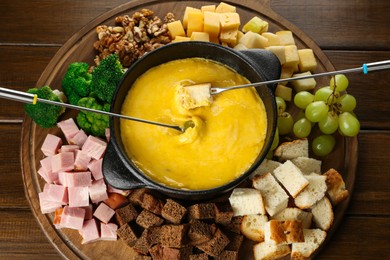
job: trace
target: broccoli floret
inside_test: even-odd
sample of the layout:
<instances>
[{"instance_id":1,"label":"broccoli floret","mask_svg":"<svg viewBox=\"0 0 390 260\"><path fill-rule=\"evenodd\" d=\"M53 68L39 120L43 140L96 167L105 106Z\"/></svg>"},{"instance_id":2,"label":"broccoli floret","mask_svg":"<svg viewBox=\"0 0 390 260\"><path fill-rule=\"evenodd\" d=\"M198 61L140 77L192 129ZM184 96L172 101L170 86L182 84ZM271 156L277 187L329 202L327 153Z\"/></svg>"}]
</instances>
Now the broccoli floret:
<instances>
[{"instance_id":1,"label":"broccoli floret","mask_svg":"<svg viewBox=\"0 0 390 260\"><path fill-rule=\"evenodd\" d=\"M35 123L43 128L50 128L56 126L58 119L65 110L66 109L62 107L39 102L35 104L26 104L24 107L25 111L32 119ZM40 98L59 102L63 102L55 92L48 86L44 86L40 88L32 88L27 91L28 93L35 94Z\"/></svg>"},{"instance_id":2,"label":"broccoli floret","mask_svg":"<svg viewBox=\"0 0 390 260\"><path fill-rule=\"evenodd\" d=\"M85 111L80 111L76 119L79 126L82 129L88 134L91 134L95 136L105 136L105 129L109 127L109 116L101 114ZM86 97L80 99L77 105L80 106L90 108L97 110L110 111L110 104L106 103L102 105L98 103L96 99L92 97Z\"/></svg>"},{"instance_id":3,"label":"broccoli floret","mask_svg":"<svg viewBox=\"0 0 390 260\"><path fill-rule=\"evenodd\" d=\"M92 72L92 76L91 89L98 98L102 101L107 103L111 103L113 96L118 84L122 78L124 74L124 70L120 62L117 54L112 54L101 60L99 64Z\"/></svg>"},{"instance_id":4,"label":"broccoli floret","mask_svg":"<svg viewBox=\"0 0 390 260\"><path fill-rule=\"evenodd\" d=\"M80 98L89 96L91 88L90 87L92 76L88 71L89 67L88 63L82 62L74 62L69 65L66 73L62 81L62 88L64 92L68 99L69 103L76 105Z\"/></svg>"}]
</instances>

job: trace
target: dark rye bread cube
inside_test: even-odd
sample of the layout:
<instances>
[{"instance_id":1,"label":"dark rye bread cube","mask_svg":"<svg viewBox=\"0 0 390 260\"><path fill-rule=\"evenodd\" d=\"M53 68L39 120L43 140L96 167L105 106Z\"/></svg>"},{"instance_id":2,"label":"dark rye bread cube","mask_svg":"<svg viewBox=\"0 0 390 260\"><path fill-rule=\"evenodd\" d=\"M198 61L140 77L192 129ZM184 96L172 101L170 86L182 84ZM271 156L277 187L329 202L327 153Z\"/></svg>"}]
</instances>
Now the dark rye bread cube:
<instances>
[{"instance_id":1,"label":"dark rye bread cube","mask_svg":"<svg viewBox=\"0 0 390 260\"><path fill-rule=\"evenodd\" d=\"M141 207L157 215L161 216L161 212L164 205L164 202L151 194L145 193L143 196Z\"/></svg>"},{"instance_id":2,"label":"dark rye bread cube","mask_svg":"<svg viewBox=\"0 0 390 260\"><path fill-rule=\"evenodd\" d=\"M187 237L188 225L184 224L176 225L172 225L169 224L161 226L160 233L160 240L159 240L162 246L177 248L180 248L185 246L187 242Z\"/></svg>"},{"instance_id":3,"label":"dark rye bread cube","mask_svg":"<svg viewBox=\"0 0 390 260\"><path fill-rule=\"evenodd\" d=\"M149 190L145 188L140 188L142 189L136 189L132 190L130 194L128 196L129 201L134 205L138 206L142 206L142 205L144 194L149 193Z\"/></svg>"},{"instance_id":4,"label":"dark rye bread cube","mask_svg":"<svg viewBox=\"0 0 390 260\"><path fill-rule=\"evenodd\" d=\"M215 204L213 203L198 203L200 204L195 204L189 207L188 208L188 217L190 220L193 219L203 220L210 219L214 219L215 217Z\"/></svg>"},{"instance_id":5,"label":"dark rye bread cube","mask_svg":"<svg viewBox=\"0 0 390 260\"><path fill-rule=\"evenodd\" d=\"M226 235L219 229L218 228L214 234L212 239L202 244L195 246L198 248L209 255L215 257L219 255L225 248L230 242L230 241Z\"/></svg>"},{"instance_id":6,"label":"dark rye bread cube","mask_svg":"<svg viewBox=\"0 0 390 260\"><path fill-rule=\"evenodd\" d=\"M241 233L240 229L243 218L243 216L236 216L238 217L233 217L231 221L232 222L227 225L223 225L224 229L228 230L229 231L233 232L237 234L239 234Z\"/></svg>"},{"instance_id":7,"label":"dark rye bread cube","mask_svg":"<svg viewBox=\"0 0 390 260\"><path fill-rule=\"evenodd\" d=\"M233 216L233 210L229 202L224 203L222 202L218 202L220 203L215 203L215 222L222 225L226 225L230 224Z\"/></svg>"},{"instance_id":8,"label":"dark rye bread cube","mask_svg":"<svg viewBox=\"0 0 390 260\"><path fill-rule=\"evenodd\" d=\"M127 205L121 208L116 209L115 212L115 216L118 223L121 226L132 221L136 219L139 213L137 211L132 204L127 204Z\"/></svg>"},{"instance_id":9,"label":"dark rye bread cube","mask_svg":"<svg viewBox=\"0 0 390 260\"><path fill-rule=\"evenodd\" d=\"M165 247L160 244L157 244L150 249L149 252L152 257L153 260L175 260L188 259L192 252L192 247L175 248Z\"/></svg>"},{"instance_id":10,"label":"dark rye bread cube","mask_svg":"<svg viewBox=\"0 0 390 260\"><path fill-rule=\"evenodd\" d=\"M149 256L138 254L134 256L133 255L132 260L151 260L153 259Z\"/></svg>"},{"instance_id":11,"label":"dark rye bread cube","mask_svg":"<svg viewBox=\"0 0 390 260\"><path fill-rule=\"evenodd\" d=\"M237 260L238 258L238 252L236 251L231 251L225 250L223 251L222 251L220 255L217 256L213 259L218 260Z\"/></svg>"},{"instance_id":12,"label":"dark rye bread cube","mask_svg":"<svg viewBox=\"0 0 390 260\"><path fill-rule=\"evenodd\" d=\"M117 231L117 234L127 245L132 246L134 245L138 238L136 234L131 226L127 224L123 224L125 225L120 226Z\"/></svg>"},{"instance_id":13,"label":"dark rye bread cube","mask_svg":"<svg viewBox=\"0 0 390 260\"><path fill-rule=\"evenodd\" d=\"M208 260L209 258L207 254L205 253L201 253L197 254L193 254L189 256L189 260Z\"/></svg>"},{"instance_id":14,"label":"dark rye bread cube","mask_svg":"<svg viewBox=\"0 0 390 260\"><path fill-rule=\"evenodd\" d=\"M196 245L201 244L210 240L213 236L213 231L211 225L208 224L198 220L191 220L189 224L188 234L189 242L192 245Z\"/></svg>"},{"instance_id":15,"label":"dark rye bread cube","mask_svg":"<svg viewBox=\"0 0 390 260\"><path fill-rule=\"evenodd\" d=\"M136 223L140 226L146 229L147 228L155 226L159 226L163 224L164 222L165 221L161 218L152 213L147 210L144 209L138 216L136 219Z\"/></svg>"},{"instance_id":16,"label":"dark rye bread cube","mask_svg":"<svg viewBox=\"0 0 390 260\"><path fill-rule=\"evenodd\" d=\"M154 227L150 227L146 229L143 231L145 234L147 241L152 245L158 244L160 240L160 234L161 226L156 226Z\"/></svg>"},{"instance_id":17,"label":"dark rye bread cube","mask_svg":"<svg viewBox=\"0 0 390 260\"><path fill-rule=\"evenodd\" d=\"M133 246L132 245L133 250L140 254L147 255L149 251L149 250L153 245L152 239L151 239L149 230L147 229L145 229L142 233L142 234L136 241Z\"/></svg>"},{"instance_id":18,"label":"dark rye bread cube","mask_svg":"<svg viewBox=\"0 0 390 260\"><path fill-rule=\"evenodd\" d=\"M240 249L244 240L244 236L236 233L227 231L223 231L225 235L229 238L230 242L225 248L225 250L233 251L237 251L237 253Z\"/></svg>"},{"instance_id":19,"label":"dark rye bread cube","mask_svg":"<svg viewBox=\"0 0 390 260\"><path fill-rule=\"evenodd\" d=\"M180 224L184 218L187 212L187 209L183 206L177 202L171 199L167 199L162 209L161 215L164 218L168 221L174 224Z\"/></svg>"}]
</instances>

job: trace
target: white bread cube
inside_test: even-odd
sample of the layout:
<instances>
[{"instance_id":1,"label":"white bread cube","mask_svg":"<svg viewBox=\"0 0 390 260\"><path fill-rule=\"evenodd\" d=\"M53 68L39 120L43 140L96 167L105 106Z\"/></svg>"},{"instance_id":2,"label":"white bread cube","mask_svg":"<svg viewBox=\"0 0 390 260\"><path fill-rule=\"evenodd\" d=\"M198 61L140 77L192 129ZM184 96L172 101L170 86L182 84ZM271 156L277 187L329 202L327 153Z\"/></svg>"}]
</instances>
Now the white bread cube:
<instances>
[{"instance_id":1,"label":"white bread cube","mask_svg":"<svg viewBox=\"0 0 390 260\"><path fill-rule=\"evenodd\" d=\"M251 174L250 179L252 179L256 176L258 175L262 175L268 173L273 173L274 169L275 169L281 165L281 163L279 162L267 159L264 159L263 161L258 168L254 169L256 170Z\"/></svg>"},{"instance_id":2,"label":"white bread cube","mask_svg":"<svg viewBox=\"0 0 390 260\"><path fill-rule=\"evenodd\" d=\"M266 214L266 213L261 192L258 190L250 188L235 188L229 198L229 201L233 210L233 216L240 216L256 214Z\"/></svg>"},{"instance_id":3,"label":"white bread cube","mask_svg":"<svg viewBox=\"0 0 390 260\"><path fill-rule=\"evenodd\" d=\"M286 245L287 244L280 245L276 245L270 244L263 242L254 245L253 249L254 259L257 260L269 260L278 259L288 255L291 251L290 246Z\"/></svg>"},{"instance_id":4,"label":"white bread cube","mask_svg":"<svg viewBox=\"0 0 390 260\"><path fill-rule=\"evenodd\" d=\"M334 218L334 214L331 202L329 200L325 195L322 199L313 206L311 207L311 211L313 215L313 219L315 224L316 224L316 227L320 228L325 231L329 230L333 222Z\"/></svg>"},{"instance_id":5,"label":"white bread cube","mask_svg":"<svg viewBox=\"0 0 390 260\"><path fill-rule=\"evenodd\" d=\"M245 215L242 220L240 227L240 230L243 235L247 238L254 241L260 242L264 241L264 225L268 220L268 219L267 215L261 215L255 214L257 215Z\"/></svg>"},{"instance_id":6,"label":"white bread cube","mask_svg":"<svg viewBox=\"0 0 390 260\"><path fill-rule=\"evenodd\" d=\"M321 169L322 161L313 158L303 157L298 157L290 160L301 170L303 174L307 175L312 173L321 174Z\"/></svg>"},{"instance_id":7,"label":"white bread cube","mask_svg":"<svg viewBox=\"0 0 390 260\"><path fill-rule=\"evenodd\" d=\"M313 214L310 212L305 211L298 208L296 208L288 207L272 217L272 219L278 220L281 221L292 220L296 220L301 222L303 228L310 228L312 223Z\"/></svg>"},{"instance_id":8,"label":"white bread cube","mask_svg":"<svg viewBox=\"0 0 390 260\"><path fill-rule=\"evenodd\" d=\"M274 170L274 175L277 180L281 183L293 198L296 198L301 192L301 191L305 189L305 187L309 185L309 181L305 178L300 169L296 166L289 160L288 160L280 166Z\"/></svg>"},{"instance_id":9,"label":"white bread cube","mask_svg":"<svg viewBox=\"0 0 390 260\"><path fill-rule=\"evenodd\" d=\"M317 63L312 49L300 49L299 51L298 49L299 61L298 65L301 72L309 71L313 71L317 67Z\"/></svg>"},{"instance_id":10,"label":"white bread cube","mask_svg":"<svg viewBox=\"0 0 390 260\"><path fill-rule=\"evenodd\" d=\"M287 244L287 240L285 231L284 230L283 223L279 221L275 220L270 220L264 224L264 241L269 244L279 245L280 244Z\"/></svg>"},{"instance_id":11,"label":"white bread cube","mask_svg":"<svg viewBox=\"0 0 390 260\"><path fill-rule=\"evenodd\" d=\"M326 176L316 174L312 174L310 175L306 175L305 178L307 179L308 183L307 187L300 192L295 198L294 202L296 206L302 209L307 209L309 208L322 199L325 195L327 189L326 182Z\"/></svg>"},{"instance_id":12,"label":"white bread cube","mask_svg":"<svg viewBox=\"0 0 390 260\"><path fill-rule=\"evenodd\" d=\"M308 141L305 137L304 139L297 139L290 142L285 142L281 144L276 148L274 152L274 156L278 157L280 162L281 161L291 160L298 157L309 157L309 146Z\"/></svg>"},{"instance_id":13,"label":"white bread cube","mask_svg":"<svg viewBox=\"0 0 390 260\"><path fill-rule=\"evenodd\" d=\"M304 238L302 222L297 220L287 220L282 222L283 229L286 236L287 243L290 244L300 242L304 242Z\"/></svg>"},{"instance_id":14,"label":"white bread cube","mask_svg":"<svg viewBox=\"0 0 390 260\"><path fill-rule=\"evenodd\" d=\"M326 232L321 230L321 229L303 229L304 237L305 242L294 243L292 244L291 259L297 260L300 259L306 259L310 257L319 247L323 242L325 239L327 234Z\"/></svg>"},{"instance_id":15,"label":"white bread cube","mask_svg":"<svg viewBox=\"0 0 390 260\"><path fill-rule=\"evenodd\" d=\"M186 86L180 86L182 85L177 86L175 94L175 100L179 109L189 110L205 106L210 106L212 102L212 97L210 91L211 83L205 83L201 84Z\"/></svg>"},{"instance_id":16,"label":"white bread cube","mask_svg":"<svg viewBox=\"0 0 390 260\"><path fill-rule=\"evenodd\" d=\"M349 193L347 189L346 191L345 183L342 177L339 172L338 173L335 169L331 168L326 172L323 175L327 177L326 183L327 185L327 193L331 201L331 202L334 206L345 200L349 195Z\"/></svg>"},{"instance_id":17,"label":"white bread cube","mask_svg":"<svg viewBox=\"0 0 390 260\"><path fill-rule=\"evenodd\" d=\"M300 79L291 81L292 84L294 89L296 92L305 91L309 91L315 88L316 84L316 80L313 78L308 78L304 79ZM308 76L313 74L309 71L306 72L293 74L292 77L295 78L293 77Z\"/></svg>"},{"instance_id":18,"label":"white bread cube","mask_svg":"<svg viewBox=\"0 0 390 260\"><path fill-rule=\"evenodd\" d=\"M289 198L288 194L285 191L279 184L276 180L271 173L265 173L267 174L257 176L252 180L254 188L260 191L263 197L265 205L265 209L270 216L274 215L287 207Z\"/></svg>"},{"instance_id":19,"label":"white bread cube","mask_svg":"<svg viewBox=\"0 0 390 260\"><path fill-rule=\"evenodd\" d=\"M279 31L275 33L278 36L279 40L279 45L286 45L284 46L291 45L295 45L295 41L293 35L291 31L283 30L285 31Z\"/></svg>"}]
</instances>

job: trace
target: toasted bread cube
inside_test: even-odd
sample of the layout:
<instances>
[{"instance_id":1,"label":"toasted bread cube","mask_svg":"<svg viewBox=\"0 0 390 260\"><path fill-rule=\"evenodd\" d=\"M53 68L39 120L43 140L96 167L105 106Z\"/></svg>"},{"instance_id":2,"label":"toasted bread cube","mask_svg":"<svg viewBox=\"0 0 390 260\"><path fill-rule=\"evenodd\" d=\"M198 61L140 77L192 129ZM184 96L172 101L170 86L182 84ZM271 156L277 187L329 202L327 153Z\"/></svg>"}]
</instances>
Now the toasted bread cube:
<instances>
[{"instance_id":1,"label":"toasted bread cube","mask_svg":"<svg viewBox=\"0 0 390 260\"><path fill-rule=\"evenodd\" d=\"M300 49L302 50L298 50L299 60L299 61L298 65L301 72L309 71L313 71L317 66L317 63L312 49Z\"/></svg>"},{"instance_id":2,"label":"toasted bread cube","mask_svg":"<svg viewBox=\"0 0 390 260\"><path fill-rule=\"evenodd\" d=\"M256 33L249 31L242 36L239 42L240 43L244 44L247 48L263 48L267 46L268 40L268 39Z\"/></svg>"},{"instance_id":3,"label":"toasted bread cube","mask_svg":"<svg viewBox=\"0 0 390 260\"><path fill-rule=\"evenodd\" d=\"M308 139L304 138L302 139L298 139L291 141L284 142L277 147L274 151L274 156L278 157L280 162L281 161L291 160L298 157L309 157L309 144Z\"/></svg>"},{"instance_id":4,"label":"toasted bread cube","mask_svg":"<svg viewBox=\"0 0 390 260\"><path fill-rule=\"evenodd\" d=\"M271 220L265 223L263 228L264 230L264 241L267 243L277 245L282 244L286 244L287 242L286 234L283 227L282 222L275 220Z\"/></svg>"},{"instance_id":5,"label":"toasted bread cube","mask_svg":"<svg viewBox=\"0 0 390 260\"><path fill-rule=\"evenodd\" d=\"M275 215L271 218L273 219L281 221L292 220L300 221L302 223L302 227L305 228L310 228L312 224L313 214L310 212L302 210L298 208L293 207L295 208L289 207L291 208L286 208Z\"/></svg>"},{"instance_id":6,"label":"toasted bread cube","mask_svg":"<svg viewBox=\"0 0 390 260\"><path fill-rule=\"evenodd\" d=\"M194 41L201 41L210 42L210 38L208 33L204 32L193 32L191 36L191 40Z\"/></svg>"},{"instance_id":7,"label":"toasted bread cube","mask_svg":"<svg viewBox=\"0 0 390 260\"><path fill-rule=\"evenodd\" d=\"M204 20L204 16L202 12L189 12L188 15L187 35L187 36L191 38L192 32L202 32L203 30L204 23L203 20Z\"/></svg>"},{"instance_id":8,"label":"toasted bread cube","mask_svg":"<svg viewBox=\"0 0 390 260\"><path fill-rule=\"evenodd\" d=\"M176 36L186 36L186 34L181 21L180 20L176 20L176 21L168 23L167 25L168 31L172 39L175 39Z\"/></svg>"},{"instance_id":9,"label":"toasted bread cube","mask_svg":"<svg viewBox=\"0 0 390 260\"><path fill-rule=\"evenodd\" d=\"M240 25L240 17L238 13L221 13L220 15L219 13L220 23L222 30L234 29L238 29L238 28Z\"/></svg>"},{"instance_id":10,"label":"toasted bread cube","mask_svg":"<svg viewBox=\"0 0 390 260\"><path fill-rule=\"evenodd\" d=\"M210 91L211 84L209 83L204 83L206 84L201 84L189 86L178 86L176 92L176 100L178 104L179 107L188 110L193 109L204 106L208 106L212 103L212 99Z\"/></svg>"},{"instance_id":11,"label":"toasted bread cube","mask_svg":"<svg viewBox=\"0 0 390 260\"><path fill-rule=\"evenodd\" d=\"M279 40L279 44L282 45L295 45L295 41L293 37L293 35L291 31L279 31L275 33L278 36Z\"/></svg>"},{"instance_id":12,"label":"toasted bread cube","mask_svg":"<svg viewBox=\"0 0 390 260\"><path fill-rule=\"evenodd\" d=\"M280 42L279 38L276 34L269 32L263 32L265 33L260 34L264 37L268 39L268 45L266 46L277 46L281 45Z\"/></svg>"},{"instance_id":13,"label":"toasted bread cube","mask_svg":"<svg viewBox=\"0 0 390 260\"><path fill-rule=\"evenodd\" d=\"M299 61L298 49L297 49L296 45L287 45L289 46L285 46L285 62L284 64L285 66L294 67L298 65Z\"/></svg>"},{"instance_id":14,"label":"toasted bread cube","mask_svg":"<svg viewBox=\"0 0 390 260\"><path fill-rule=\"evenodd\" d=\"M216 5L206 5L201 7L201 10L204 14L207 10L207 12L215 12L216 8Z\"/></svg>"},{"instance_id":15,"label":"toasted bread cube","mask_svg":"<svg viewBox=\"0 0 390 260\"><path fill-rule=\"evenodd\" d=\"M321 175L313 173L309 175L305 175L305 177L308 181L309 182L308 186L299 193L295 198L294 202L296 206L302 209L307 209L309 208L322 199L325 195L327 189L326 180L326 176Z\"/></svg>"},{"instance_id":16,"label":"toasted bread cube","mask_svg":"<svg viewBox=\"0 0 390 260\"><path fill-rule=\"evenodd\" d=\"M201 12L201 10L197 8L189 7L187 6L184 13L183 20L183 25L184 29L187 29L188 23L188 14L191 12Z\"/></svg>"},{"instance_id":17,"label":"toasted bread cube","mask_svg":"<svg viewBox=\"0 0 390 260\"><path fill-rule=\"evenodd\" d=\"M242 29L244 33L245 32L251 31L255 33L261 34L268 31L269 24L267 22L256 16L255 16L244 25Z\"/></svg>"},{"instance_id":18,"label":"toasted bread cube","mask_svg":"<svg viewBox=\"0 0 390 260\"><path fill-rule=\"evenodd\" d=\"M206 11L204 13L204 27L203 31L209 33L210 36L213 37L218 37L220 33L220 14L212 12Z\"/></svg>"},{"instance_id":19,"label":"toasted bread cube","mask_svg":"<svg viewBox=\"0 0 390 260\"><path fill-rule=\"evenodd\" d=\"M274 175L277 180L281 183L293 198L296 198L309 184L309 182L304 176L298 167L297 167L289 160L288 160L280 166L274 170Z\"/></svg>"},{"instance_id":20,"label":"toasted bread cube","mask_svg":"<svg viewBox=\"0 0 390 260\"><path fill-rule=\"evenodd\" d=\"M308 91L314 89L316 85L316 80L313 78L308 78L306 79L295 80L291 82L296 92L304 91ZM311 73L309 70L308 72L293 74L292 78L293 77L298 77L302 76L311 75Z\"/></svg>"},{"instance_id":21,"label":"toasted bread cube","mask_svg":"<svg viewBox=\"0 0 390 260\"><path fill-rule=\"evenodd\" d=\"M232 207L234 215L232 216L241 216L255 214L260 214L264 215L266 213L262 196L261 192L259 190L250 188L235 188L229 198L229 201Z\"/></svg>"},{"instance_id":22,"label":"toasted bread cube","mask_svg":"<svg viewBox=\"0 0 390 260\"><path fill-rule=\"evenodd\" d=\"M304 236L304 240L305 242L294 243L292 244L291 253L291 259L309 259L312 254L316 251L323 242L325 239L327 234L326 232L321 230L322 229L305 229L303 230Z\"/></svg>"},{"instance_id":23,"label":"toasted bread cube","mask_svg":"<svg viewBox=\"0 0 390 260\"><path fill-rule=\"evenodd\" d=\"M231 45L233 46L237 44L237 41L238 29L229 29L225 30L221 30L220 39L221 42L226 44Z\"/></svg>"},{"instance_id":24,"label":"toasted bread cube","mask_svg":"<svg viewBox=\"0 0 390 260\"><path fill-rule=\"evenodd\" d=\"M260 242L264 241L264 225L268 220L268 219L267 215L260 215L257 214L253 215L245 215L242 220L240 228L242 234L247 238L254 241Z\"/></svg>"},{"instance_id":25,"label":"toasted bread cube","mask_svg":"<svg viewBox=\"0 0 390 260\"><path fill-rule=\"evenodd\" d=\"M289 87L283 86L285 85L278 84L275 91L275 95L282 98L286 101L291 101L292 99L292 89Z\"/></svg>"},{"instance_id":26,"label":"toasted bread cube","mask_svg":"<svg viewBox=\"0 0 390 260\"><path fill-rule=\"evenodd\" d=\"M227 4L227 3L222 2L216 7L215 12L220 13L232 12L236 12L236 7L232 5Z\"/></svg>"},{"instance_id":27,"label":"toasted bread cube","mask_svg":"<svg viewBox=\"0 0 390 260\"><path fill-rule=\"evenodd\" d=\"M174 40L171 41L173 42L177 42L190 41L191 39L190 37L176 36Z\"/></svg>"},{"instance_id":28,"label":"toasted bread cube","mask_svg":"<svg viewBox=\"0 0 390 260\"><path fill-rule=\"evenodd\" d=\"M338 171L332 168L326 172L322 175L328 176L326 181L327 185L327 193L331 201L334 206L340 203L346 199L349 195L349 194L342 176L341 175Z\"/></svg>"},{"instance_id":29,"label":"toasted bread cube","mask_svg":"<svg viewBox=\"0 0 390 260\"><path fill-rule=\"evenodd\" d=\"M291 160L294 164L295 165L301 170L303 174L307 175L312 173L321 174L321 168L322 162L323 161L312 158L304 157L298 157Z\"/></svg>"},{"instance_id":30,"label":"toasted bread cube","mask_svg":"<svg viewBox=\"0 0 390 260\"><path fill-rule=\"evenodd\" d=\"M278 259L288 255L291 251L290 246L286 244L281 244L277 245L271 244L265 242L261 242L253 246L254 259L258 260L267 259Z\"/></svg>"},{"instance_id":31,"label":"toasted bread cube","mask_svg":"<svg viewBox=\"0 0 390 260\"><path fill-rule=\"evenodd\" d=\"M266 47L265 49L270 51L276 55L279 60L280 64L283 65L285 64L286 60L286 55L285 46L268 46L270 47Z\"/></svg>"}]
</instances>

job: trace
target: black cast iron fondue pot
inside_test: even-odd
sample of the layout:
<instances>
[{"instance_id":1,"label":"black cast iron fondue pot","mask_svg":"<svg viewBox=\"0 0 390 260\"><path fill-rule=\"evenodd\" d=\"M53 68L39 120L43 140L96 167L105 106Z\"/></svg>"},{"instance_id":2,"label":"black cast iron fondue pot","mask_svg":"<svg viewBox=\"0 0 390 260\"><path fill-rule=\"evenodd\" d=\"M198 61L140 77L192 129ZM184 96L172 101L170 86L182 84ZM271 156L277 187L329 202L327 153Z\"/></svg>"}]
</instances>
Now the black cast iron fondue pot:
<instances>
[{"instance_id":1,"label":"black cast iron fondue pot","mask_svg":"<svg viewBox=\"0 0 390 260\"><path fill-rule=\"evenodd\" d=\"M275 55L268 51L259 49L254 49L239 51L213 43L192 41L188 42L172 43L157 49L145 55L131 66L127 71L118 86L111 105L111 112L120 113L123 102L129 90L138 77L151 68L173 60L198 57L213 60L226 65L245 77L251 82L257 82L269 80L279 79L281 68L279 61ZM103 174L107 182L113 187L124 190L144 187L155 190L174 198L192 200L208 199L228 192L241 183L259 166L266 156L271 146L274 136L277 123L277 113L274 95L275 85L271 85L256 88L264 104L267 115L267 130L265 142L261 151L252 165L246 172L236 179L219 187L205 190L189 190L172 188L160 183L156 182L141 172L126 154L123 145L121 138L120 125L120 119L113 117L110 118L110 134L111 138L103 159Z\"/></svg>"}]
</instances>

